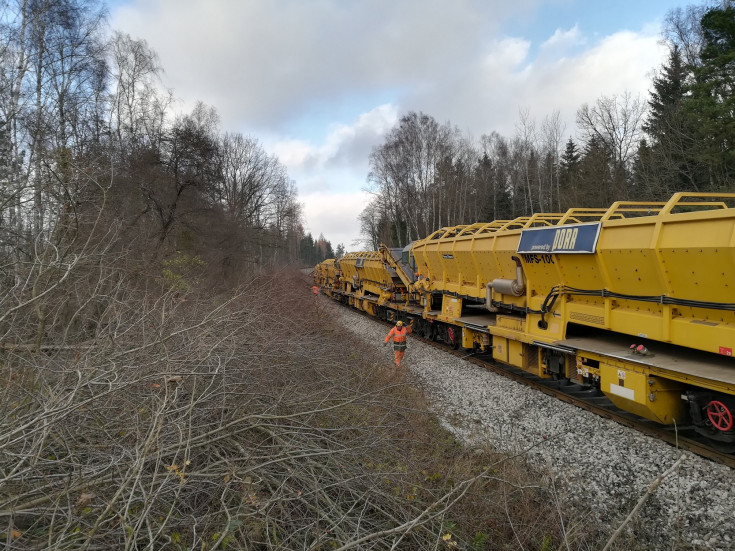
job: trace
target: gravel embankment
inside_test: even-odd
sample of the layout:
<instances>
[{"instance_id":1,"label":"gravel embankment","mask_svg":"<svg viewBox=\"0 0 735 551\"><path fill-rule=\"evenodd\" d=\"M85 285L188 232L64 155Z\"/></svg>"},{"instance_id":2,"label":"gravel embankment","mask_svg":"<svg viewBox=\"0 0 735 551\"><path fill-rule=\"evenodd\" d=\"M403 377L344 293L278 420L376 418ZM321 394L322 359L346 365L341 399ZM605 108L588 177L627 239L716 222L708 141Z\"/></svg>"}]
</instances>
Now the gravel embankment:
<instances>
[{"instance_id":1,"label":"gravel embankment","mask_svg":"<svg viewBox=\"0 0 735 551\"><path fill-rule=\"evenodd\" d=\"M679 471L666 478L642 508L632 526L643 549L686 549L735 550L735 472L724 466L682 451L610 421L540 393L410 338L404 366L413 382L422 388L443 424L468 446L489 445L498 451L521 452L532 465L552 477L566 504L582 515L577 520L587 523L609 525L611 533L622 522L653 481L684 455ZM380 346L388 330L385 325L333 303L326 307L339 323L360 338ZM385 347L386 365L392 364L392 350Z\"/></svg>"}]
</instances>

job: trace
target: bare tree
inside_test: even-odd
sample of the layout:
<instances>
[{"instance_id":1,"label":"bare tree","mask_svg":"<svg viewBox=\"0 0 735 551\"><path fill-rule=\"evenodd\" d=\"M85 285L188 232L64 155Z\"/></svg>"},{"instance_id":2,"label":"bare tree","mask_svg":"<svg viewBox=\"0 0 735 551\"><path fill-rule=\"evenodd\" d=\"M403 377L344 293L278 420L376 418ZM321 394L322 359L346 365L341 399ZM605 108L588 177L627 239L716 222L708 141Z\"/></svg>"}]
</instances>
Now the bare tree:
<instances>
[{"instance_id":1,"label":"bare tree","mask_svg":"<svg viewBox=\"0 0 735 551\"><path fill-rule=\"evenodd\" d=\"M285 191L284 182L288 179L285 168L276 157L268 154L255 138L246 138L239 134L226 134L222 140L221 157L222 183L216 192L227 212L240 224L249 228L262 229L271 223L274 213L270 208L279 193Z\"/></svg>"},{"instance_id":2,"label":"bare tree","mask_svg":"<svg viewBox=\"0 0 735 551\"><path fill-rule=\"evenodd\" d=\"M441 163L453 158L453 141L457 132L447 125L440 125L431 117L425 114L412 112L402 118L396 127L391 131L383 145L374 149L370 157L370 171L368 179L382 196L390 211L391 219L397 229L397 239L400 246L420 237L448 222L446 209L448 198L445 194L442 177L438 172Z\"/></svg>"},{"instance_id":3,"label":"bare tree","mask_svg":"<svg viewBox=\"0 0 735 551\"><path fill-rule=\"evenodd\" d=\"M559 164L563 137L565 130L565 126L561 120L559 110L544 118L541 128L542 142L542 152L544 159L544 169L543 173L546 180L546 186L547 194L542 203L542 210L561 210L561 200Z\"/></svg>"},{"instance_id":4,"label":"bare tree","mask_svg":"<svg viewBox=\"0 0 735 551\"><path fill-rule=\"evenodd\" d=\"M516 135L514 141L516 156L521 173L520 176L523 183L522 187L516 187L524 198L524 211L531 213L536 211L538 207L538 202L534 202L534 197L540 198L541 193L534 193L534 186L537 169L536 163L537 159L535 144L537 139L536 122L530 116L528 109L524 109L519 112L519 121L516 126Z\"/></svg>"},{"instance_id":5,"label":"bare tree","mask_svg":"<svg viewBox=\"0 0 735 551\"><path fill-rule=\"evenodd\" d=\"M87 120L100 113L89 108L102 93L105 78L100 78L102 10L96 1L68 0L54 2L46 0L34 1L19 1L4 3L1 35L4 41L0 47L0 89L7 93L0 94L0 117L6 142L6 183L2 196L2 242L14 259L15 286L22 286L26 271L23 263L32 264L47 244L57 248L69 228L70 213L79 203L82 191L77 185L89 180L73 178L76 170L88 170L89 166L82 167L80 154L88 149L94 137L88 130Z\"/></svg>"},{"instance_id":6,"label":"bare tree","mask_svg":"<svg viewBox=\"0 0 735 551\"><path fill-rule=\"evenodd\" d=\"M482 168L482 178L476 181L484 183L485 187L484 211L486 219L491 220L516 217L514 205L516 194L512 184L512 176L513 168L511 160L510 146L507 139L496 132L492 133L481 137L481 144L483 149Z\"/></svg>"},{"instance_id":7,"label":"bare tree","mask_svg":"<svg viewBox=\"0 0 735 551\"><path fill-rule=\"evenodd\" d=\"M362 244L367 250L378 250L381 244L391 247L395 245L392 238L387 206L383 205L381 196L376 196L363 210L359 216L361 231L361 235L364 240Z\"/></svg>"},{"instance_id":8,"label":"bare tree","mask_svg":"<svg viewBox=\"0 0 735 551\"><path fill-rule=\"evenodd\" d=\"M706 4L700 5L690 5L683 8L679 7L671 10L666 15L663 32L665 40L671 45L678 47L687 66L694 68L701 64L700 53L704 46L705 42L700 23L703 16L711 8Z\"/></svg>"},{"instance_id":9,"label":"bare tree","mask_svg":"<svg viewBox=\"0 0 735 551\"><path fill-rule=\"evenodd\" d=\"M604 195L605 203L629 197L628 179L632 164L642 133L642 124L646 111L645 104L627 92L621 96L602 97L592 106L585 104L577 111L577 123L583 137L588 143L593 139L607 150L611 160L609 168L612 189L608 189Z\"/></svg>"},{"instance_id":10,"label":"bare tree","mask_svg":"<svg viewBox=\"0 0 735 551\"><path fill-rule=\"evenodd\" d=\"M628 165L634 154L641 135L641 123L646 112L644 103L637 98L633 98L630 93L626 92L622 96L600 97L594 106L584 105L577 111L577 123L584 137L588 139L594 136L609 147L615 161L624 166Z\"/></svg>"},{"instance_id":11,"label":"bare tree","mask_svg":"<svg viewBox=\"0 0 735 551\"><path fill-rule=\"evenodd\" d=\"M149 146L154 150L159 150L167 120L167 111L173 101L171 92L162 93L157 85L161 71L157 54L152 50L144 40L134 40L129 35L115 32L110 44L112 78L114 90L111 100L111 125L119 144L127 143L134 147Z\"/></svg>"}]
</instances>

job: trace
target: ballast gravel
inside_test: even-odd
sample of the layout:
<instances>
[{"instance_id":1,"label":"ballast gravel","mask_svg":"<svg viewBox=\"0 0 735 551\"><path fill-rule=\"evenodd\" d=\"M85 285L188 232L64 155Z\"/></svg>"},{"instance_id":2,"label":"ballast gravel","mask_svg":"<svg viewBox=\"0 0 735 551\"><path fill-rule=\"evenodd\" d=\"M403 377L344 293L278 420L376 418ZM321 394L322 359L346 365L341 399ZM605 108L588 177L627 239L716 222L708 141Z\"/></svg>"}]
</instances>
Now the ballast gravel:
<instances>
[{"instance_id":1,"label":"ballast gravel","mask_svg":"<svg viewBox=\"0 0 735 551\"><path fill-rule=\"evenodd\" d=\"M672 446L543 394L409 337L408 349L403 364L408 380L422 389L443 425L467 446L489 446L498 451L522 454L531 466L552 478L565 503L574 508L578 515L575 521L608 526L610 534L620 525L653 482L684 456L679 468L661 482L627 529L632 530L640 549L671 550L685 549L722 551L735 550L735 471ZM320 297L331 316L360 339L380 347L388 330L384 324L331 302L325 297ZM388 347L380 351L386 358L386 368L392 365L392 349Z\"/></svg>"}]
</instances>

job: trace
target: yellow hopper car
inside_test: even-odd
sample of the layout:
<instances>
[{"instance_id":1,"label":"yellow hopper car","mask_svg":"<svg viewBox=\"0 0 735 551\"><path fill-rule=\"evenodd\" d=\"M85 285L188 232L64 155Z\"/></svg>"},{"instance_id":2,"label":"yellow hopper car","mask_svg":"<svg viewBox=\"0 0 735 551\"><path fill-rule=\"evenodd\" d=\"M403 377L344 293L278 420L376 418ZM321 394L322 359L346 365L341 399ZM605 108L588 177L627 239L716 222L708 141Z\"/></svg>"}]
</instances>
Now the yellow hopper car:
<instances>
[{"instance_id":1,"label":"yellow hopper car","mask_svg":"<svg viewBox=\"0 0 735 551\"><path fill-rule=\"evenodd\" d=\"M667 202L618 202L604 209L581 208L514 219L443 228L401 250L383 248L379 251L355 254L338 262L343 271L338 284L328 288L338 299L385 319L412 319L418 333L453 345L490 353L495 360L543 377L578 380L602 391L617 407L663 424L690 424L707 437L720 442L735 443L735 360L731 357L735 346L735 194L703 194L677 193Z\"/></svg>"}]
</instances>

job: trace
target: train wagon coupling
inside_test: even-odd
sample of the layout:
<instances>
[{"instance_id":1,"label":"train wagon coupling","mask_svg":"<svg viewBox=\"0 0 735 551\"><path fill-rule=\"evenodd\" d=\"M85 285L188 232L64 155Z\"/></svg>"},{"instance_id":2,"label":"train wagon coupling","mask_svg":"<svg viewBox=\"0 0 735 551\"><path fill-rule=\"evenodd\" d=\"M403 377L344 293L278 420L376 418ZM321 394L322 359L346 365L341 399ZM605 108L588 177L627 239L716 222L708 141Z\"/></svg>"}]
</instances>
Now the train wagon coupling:
<instances>
[{"instance_id":1,"label":"train wagon coupling","mask_svg":"<svg viewBox=\"0 0 735 551\"><path fill-rule=\"evenodd\" d=\"M603 403L668 431L674 426L722 448L735 446L735 364L731 354L735 337L735 289L728 274L735 273L735 194L676 193L666 202L618 202L601 209L579 208L560 213L537 213L530 217L442 228L404 248L357 252L323 262L314 269L314 278L324 293L343 304L383 320L414 319L414 333L433 342L443 343L474 361L488 358L512 373L539 381L540 385Z\"/></svg>"}]
</instances>

